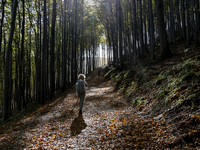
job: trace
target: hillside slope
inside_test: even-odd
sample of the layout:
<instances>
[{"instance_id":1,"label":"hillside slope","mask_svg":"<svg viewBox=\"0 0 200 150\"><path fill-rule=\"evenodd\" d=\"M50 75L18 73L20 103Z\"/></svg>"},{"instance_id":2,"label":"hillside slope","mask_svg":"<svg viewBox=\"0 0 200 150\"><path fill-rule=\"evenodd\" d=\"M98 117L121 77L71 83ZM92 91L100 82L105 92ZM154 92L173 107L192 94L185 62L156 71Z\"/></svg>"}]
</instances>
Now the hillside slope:
<instances>
[{"instance_id":1,"label":"hillside slope","mask_svg":"<svg viewBox=\"0 0 200 150\"><path fill-rule=\"evenodd\" d=\"M118 71L114 68L110 67L107 68L108 72L104 76L111 79L111 83L115 86L115 90L119 91L123 97L127 100L127 102L132 104L139 114L145 118L148 118L144 124L154 124L157 131L157 138L154 140L161 142L165 147L169 147L174 149L178 148L195 149L200 148L200 52L199 47L192 46L189 48L184 48L183 44L173 48L174 56L171 58L163 62L152 62L148 63L149 60L143 60L143 64L140 63L137 67L126 67L123 71ZM133 66L130 61L126 66Z\"/></svg>"}]
</instances>

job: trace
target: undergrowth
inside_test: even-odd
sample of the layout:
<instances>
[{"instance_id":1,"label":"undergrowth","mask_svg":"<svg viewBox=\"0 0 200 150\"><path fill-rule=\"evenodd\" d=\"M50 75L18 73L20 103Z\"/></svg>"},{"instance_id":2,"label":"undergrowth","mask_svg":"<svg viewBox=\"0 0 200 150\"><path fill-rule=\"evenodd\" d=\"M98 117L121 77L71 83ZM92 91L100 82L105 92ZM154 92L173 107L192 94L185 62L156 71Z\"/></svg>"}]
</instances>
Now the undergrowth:
<instances>
[{"instance_id":1,"label":"undergrowth","mask_svg":"<svg viewBox=\"0 0 200 150\"><path fill-rule=\"evenodd\" d=\"M139 108L143 104L146 99L143 97L145 96L152 101L161 102L166 109L170 107L178 108L185 103L189 104L193 108L199 104L199 100L195 100L200 96L200 60L196 59L189 58L189 59L183 61L175 65L168 67L164 69L163 68L153 69L148 66L137 68L133 67L125 71L120 72L114 71L117 69L111 69L104 77L110 77L112 85L114 85L116 90L122 91L123 96L127 97L132 98L132 102L133 106Z\"/></svg>"}]
</instances>

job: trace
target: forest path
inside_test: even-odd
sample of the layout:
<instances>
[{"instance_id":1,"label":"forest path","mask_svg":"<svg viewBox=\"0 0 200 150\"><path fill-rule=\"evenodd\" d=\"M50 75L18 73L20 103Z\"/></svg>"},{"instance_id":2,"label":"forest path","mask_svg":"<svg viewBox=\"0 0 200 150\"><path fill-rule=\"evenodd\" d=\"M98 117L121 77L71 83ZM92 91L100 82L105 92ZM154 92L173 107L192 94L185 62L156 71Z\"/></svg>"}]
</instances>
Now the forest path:
<instances>
[{"instance_id":1,"label":"forest path","mask_svg":"<svg viewBox=\"0 0 200 150\"><path fill-rule=\"evenodd\" d=\"M78 115L79 109L79 105L75 105L77 101L75 97L75 87L64 93L60 97L55 99L52 103L45 105L28 116L14 122L0 126L0 149L7 150L11 150L32 149L36 150L51 149L85 149L153 149L161 149L173 146L174 141L178 139L173 136L174 127L165 124L162 119L155 120L144 111L143 112L140 108L134 109L131 104L126 102L126 98L122 97L119 92L113 91L113 87L110 85L110 81L105 80L102 76L95 76L91 75L86 78L89 86L83 108L83 116ZM146 103L147 107L152 103Z\"/></svg>"},{"instance_id":2,"label":"forest path","mask_svg":"<svg viewBox=\"0 0 200 150\"><path fill-rule=\"evenodd\" d=\"M77 100L75 97L75 86L69 91L63 94L62 97L57 98L55 101L40 108L35 112L32 113L28 116L22 119L6 125L6 124L0 128L2 130L0 133L0 149L67 149L91 149L94 145L94 149L98 148L111 148L115 145L111 144L109 147L109 143L100 144L95 143L99 141L101 143L105 138L102 133L104 132L102 127L107 128L112 127L106 124L114 123L116 115L119 111L122 112L130 111L132 108L120 100L121 97L115 92L113 92L113 88L110 84L110 82L104 79L103 75L99 76L94 76L92 75L87 78L89 88L86 93L86 98L84 102L83 111L83 116L78 115L79 105L80 104L76 104ZM73 112L71 111L75 105Z\"/></svg>"}]
</instances>

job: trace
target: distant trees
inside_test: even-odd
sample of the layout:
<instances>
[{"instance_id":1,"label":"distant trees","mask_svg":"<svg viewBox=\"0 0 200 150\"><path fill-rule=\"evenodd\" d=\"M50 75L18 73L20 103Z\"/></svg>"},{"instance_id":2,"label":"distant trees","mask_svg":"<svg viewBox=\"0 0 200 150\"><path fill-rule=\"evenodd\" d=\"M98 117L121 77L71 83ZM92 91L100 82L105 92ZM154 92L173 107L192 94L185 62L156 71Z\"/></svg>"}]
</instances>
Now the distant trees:
<instances>
[{"instance_id":1,"label":"distant trees","mask_svg":"<svg viewBox=\"0 0 200 150\"><path fill-rule=\"evenodd\" d=\"M63 91L72 86L76 81L78 73L86 73L95 69L96 65L94 64L96 57L96 44L98 44L100 36L102 35L102 30L94 10L84 4L84 0L64 0L64 2L60 0L49 1L51 0L38 1L22 0L19 4L17 0L10 1L2 0L0 4L1 9L0 20L0 60L2 62L0 65L1 74L0 72L1 84L0 89L3 90L3 98L0 94L0 108L3 104L3 117L4 121L8 120L12 114L13 109L20 111L23 109L27 109L27 104L35 100L42 104L53 97L56 90L61 90ZM12 9L12 15L8 12ZM5 52L5 46L7 49Z\"/></svg>"},{"instance_id":2,"label":"distant trees","mask_svg":"<svg viewBox=\"0 0 200 150\"><path fill-rule=\"evenodd\" d=\"M133 59L135 65L143 56L147 57L150 50L150 55L152 59L155 59L155 55L154 50L156 45L155 40L157 41L160 48L160 56L161 60L165 60L167 58L171 56L170 48L168 43L175 43L176 39L187 39L189 45L192 39L196 40L196 45L198 45L197 34L199 31L199 0L170 0L168 1L164 0L165 5L163 4L163 0L124 0L109 0L107 1L98 1L99 3L98 14L101 21L105 27L106 31L106 35L108 40L108 45L112 45L112 49L110 46L108 54L113 51L112 55L113 59L113 65L120 68L121 60L119 60L121 52L121 44L122 46L122 54L123 62L127 60L131 56ZM121 15L120 24L119 21L118 8L121 4ZM119 40L120 36L113 36L121 33L124 40ZM131 34L131 40L125 40L130 38L127 32L128 30ZM121 24L122 29L117 26ZM129 50L126 50L128 46Z\"/></svg>"}]
</instances>

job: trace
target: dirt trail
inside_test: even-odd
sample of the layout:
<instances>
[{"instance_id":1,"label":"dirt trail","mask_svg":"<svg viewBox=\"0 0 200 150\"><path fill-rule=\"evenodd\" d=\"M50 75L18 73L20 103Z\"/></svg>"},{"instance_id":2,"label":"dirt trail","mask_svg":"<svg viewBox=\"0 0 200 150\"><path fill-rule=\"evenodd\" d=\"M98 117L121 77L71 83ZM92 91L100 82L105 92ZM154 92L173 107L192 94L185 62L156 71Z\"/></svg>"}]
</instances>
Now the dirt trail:
<instances>
[{"instance_id":1,"label":"dirt trail","mask_svg":"<svg viewBox=\"0 0 200 150\"><path fill-rule=\"evenodd\" d=\"M94 143L95 139L99 139L101 134L98 130L102 128L101 127L106 125L106 121L109 121L113 119L112 115L115 114L116 109L113 109L112 103L113 99L119 99L116 92L113 92L113 88L110 86L109 81L105 81L103 77L96 76L94 77L88 77L87 80L89 87L87 91L87 95L84 104L83 111L83 115L81 116L78 115L79 105L76 105L73 114L70 113L77 100L75 97L75 90L74 88L67 92L63 98L59 98L54 102L41 108L36 112L27 117L15 122L8 127L3 126L5 130L0 135L0 149L90 149L94 146L99 148L104 145L93 145Z\"/></svg>"},{"instance_id":2,"label":"dirt trail","mask_svg":"<svg viewBox=\"0 0 200 150\"><path fill-rule=\"evenodd\" d=\"M165 124L162 119L155 120L145 112L145 108L141 111L139 107L137 110L133 108L131 104L127 103L125 98L124 98L117 92L113 91L113 87L110 85L110 81L106 81L103 77L95 76L90 75L87 79L89 87L83 108L83 116L78 116L79 109L79 105L75 106L73 113L70 112L75 105L77 100L75 97L75 87L58 98L52 103L42 107L37 111L22 119L5 125L1 127L0 138L0 149L7 150L11 150L32 149L36 150L51 149L85 149L143 149L162 149L166 148L173 149L190 149L190 148L181 137L174 135L175 127L172 125ZM150 103L146 105L152 105Z\"/></svg>"}]
</instances>

